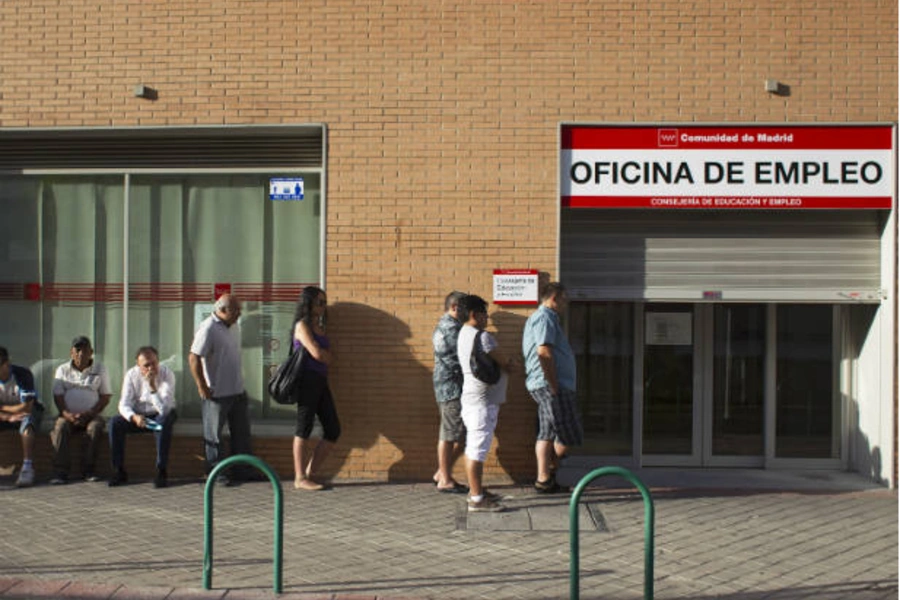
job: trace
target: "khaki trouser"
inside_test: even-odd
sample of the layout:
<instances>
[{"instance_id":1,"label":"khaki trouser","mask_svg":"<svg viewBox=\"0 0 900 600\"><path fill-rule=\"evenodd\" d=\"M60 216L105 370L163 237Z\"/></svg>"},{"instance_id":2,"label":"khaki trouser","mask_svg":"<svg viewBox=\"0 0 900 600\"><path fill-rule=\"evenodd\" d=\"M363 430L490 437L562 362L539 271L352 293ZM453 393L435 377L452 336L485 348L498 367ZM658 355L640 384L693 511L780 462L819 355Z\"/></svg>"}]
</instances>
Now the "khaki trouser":
<instances>
[{"instance_id":1,"label":"khaki trouser","mask_svg":"<svg viewBox=\"0 0 900 600\"><path fill-rule=\"evenodd\" d=\"M81 471L84 476L94 474L97 455L100 445L104 440L105 420L98 415L84 426L80 427L71 424L62 417L57 418L51 433L51 441L54 449L53 464L54 471L58 475L68 475L71 464L70 447L69 443L72 432L84 431L82 443L82 462Z\"/></svg>"}]
</instances>

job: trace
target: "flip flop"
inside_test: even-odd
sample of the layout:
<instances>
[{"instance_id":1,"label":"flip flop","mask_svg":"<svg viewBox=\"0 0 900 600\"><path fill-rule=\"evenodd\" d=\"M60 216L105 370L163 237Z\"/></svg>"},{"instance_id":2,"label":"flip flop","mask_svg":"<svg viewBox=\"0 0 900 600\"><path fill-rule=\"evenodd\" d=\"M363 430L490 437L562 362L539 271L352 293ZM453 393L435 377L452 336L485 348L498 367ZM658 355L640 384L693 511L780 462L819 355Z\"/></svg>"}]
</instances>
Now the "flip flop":
<instances>
[{"instance_id":1,"label":"flip flop","mask_svg":"<svg viewBox=\"0 0 900 600\"><path fill-rule=\"evenodd\" d=\"M457 482L455 482L452 487L445 488L437 487L437 489L440 493L455 494L464 494L468 493L469 489L468 487Z\"/></svg>"}]
</instances>

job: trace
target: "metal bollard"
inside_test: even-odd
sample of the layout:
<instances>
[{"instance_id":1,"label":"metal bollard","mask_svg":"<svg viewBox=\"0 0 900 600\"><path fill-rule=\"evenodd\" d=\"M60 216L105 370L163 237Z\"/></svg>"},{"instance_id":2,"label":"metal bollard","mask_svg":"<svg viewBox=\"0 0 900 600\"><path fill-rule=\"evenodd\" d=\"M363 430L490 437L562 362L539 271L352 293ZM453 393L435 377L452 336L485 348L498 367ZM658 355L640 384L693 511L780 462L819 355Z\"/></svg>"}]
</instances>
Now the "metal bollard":
<instances>
[{"instance_id":1,"label":"metal bollard","mask_svg":"<svg viewBox=\"0 0 900 600\"><path fill-rule=\"evenodd\" d=\"M204 497L204 553L203 576L203 589L210 590L212 582L213 552L213 491L217 474L222 470L234 464L249 464L265 474L271 482L275 496L274 521L273 591L277 594L282 593L283 529L283 503L281 483L273 470L263 461L257 457L244 454L232 456L221 462L210 472L205 486Z\"/></svg>"},{"instance_id":2,"label":"metal bollard","mask_svg":"<svg viewBox=\"0 0 900 600\"><path fill-rule=\"evenodd\" d=\"M643 497L644 507L645 559L644 596L645 600L653 600L653 565L654 543L654 509L652 499L648 489L633 473L621 467L601 467L591 472L580 480L573 492L570 501L570 600L579 600L579 547L578 506L579 500L584 490L590 482L599 477L609 475L618 475L629 481L637 487Z\"/></svg>"}]
</instances>

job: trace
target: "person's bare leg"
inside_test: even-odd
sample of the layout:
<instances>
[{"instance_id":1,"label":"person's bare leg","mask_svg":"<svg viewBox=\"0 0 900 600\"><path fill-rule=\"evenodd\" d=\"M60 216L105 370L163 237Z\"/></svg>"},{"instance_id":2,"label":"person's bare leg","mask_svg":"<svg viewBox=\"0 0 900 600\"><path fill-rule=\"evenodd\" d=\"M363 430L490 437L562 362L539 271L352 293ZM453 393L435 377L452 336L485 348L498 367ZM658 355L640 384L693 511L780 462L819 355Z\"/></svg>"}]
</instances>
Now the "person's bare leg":
<instances>
[{"instance_id":1,"label":"person's bare leg","mask_svg":"<svg viewBox=\"0 0 900 600\"><path fill-rule=\"evenodd\" d=\"M438 443L438 450L439 468L434 476L434 480L440 488L445 489L453 486L457 484L452 473L452 466L458 456L460 448L458 443L440 440Z\"/></svg>"},{"instance_id":2,"label":"person's bare leg","mask_svg":"<svg viewBox=\"0 0 900 600\"><path fill-rule=\"evenodd\" d=\"M305 472L307 479L315 481L315 475L319 470L325 459L326 459L335 443L322 439L318 443L313 451Z\"/></svg>"},{"instance_id":3,"label":"person's bare leg","mask_svg":"<svg viewBox=\"0 0 900 600\"><path fill-rule=\"evenodd\" d=\"M538 440L535 444L535 452L537 464L537 482L546 482L550 480L552 473L552 466L553 442L546 440Z\"/></svg>"},{"instance_id":4,"label":"person's bare leg","mask_svg":"<svg viewBox=\"0 0 900 600\"><path fill-rule=\"evenodd\" d=\"M32 459L35 437L33 428L29 426L22 435L23 460L30 460Z\"/></svg>"},{"instance_id":5,"label":"person's bare leg","mask_svg":"<svg viewBox=\"0 0 900 600\"><path fill-rule=\"evenodd\" d=\"M314 452L313 445L310 439L305 439L295 436L293 442L293 453L295 477L294 485L294 489L316 490L323 487L308 478L306 469L310 463Z\"/></svg>"},{"instance_id":6,"label":"person's bare leg","mask_svg":"<svg viewBox=\"0 0 900 600\"><path fill-rule=\"evenodd\" d=\"M467 457L466 460L466 470L470 492L470 496L478 496L482 495L483 491L482 485L483 463L479 461L473 460Z\"/></svg>"}]
</instances>

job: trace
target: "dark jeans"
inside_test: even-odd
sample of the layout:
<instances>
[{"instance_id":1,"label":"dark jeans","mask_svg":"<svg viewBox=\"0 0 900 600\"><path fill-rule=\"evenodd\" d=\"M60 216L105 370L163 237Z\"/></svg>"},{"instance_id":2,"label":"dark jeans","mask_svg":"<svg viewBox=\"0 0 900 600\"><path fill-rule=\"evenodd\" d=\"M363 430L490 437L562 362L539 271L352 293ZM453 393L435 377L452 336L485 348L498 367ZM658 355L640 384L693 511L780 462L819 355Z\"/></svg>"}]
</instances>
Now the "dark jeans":
<instances>
[{"instance_id":1,"label":"dark jeans","mask_svg":"<svg viewBox=\"0 0 900 600\"><path fill-rule=\"evenodd\" d=\"M252 454L249 409L246 393L236 395L202 400L201 407L207 474L223 459L222 444L221 440L224 427L227 422L230 433L230 454ZM238 470L244 472L244 468Z\"/></svg>"},{"instance_id":2,"label":"dark jeans","mask_svg":"<svg viewBox=\"0 0 900 600\"><path fill-rule=\"evenodd\" d=\"M171 410L162 423L163 429L158 431L138 427L132 422L119 415L112 417L109 422L109 436L112 468L117 471L124 468L126 434L132 433L153 433L156 441L156 469L166 469L167 465L174 425L177 419L177 411ZM157 415L148 415L149 418L156 419Z\"/></svg>"}]
</instances>

